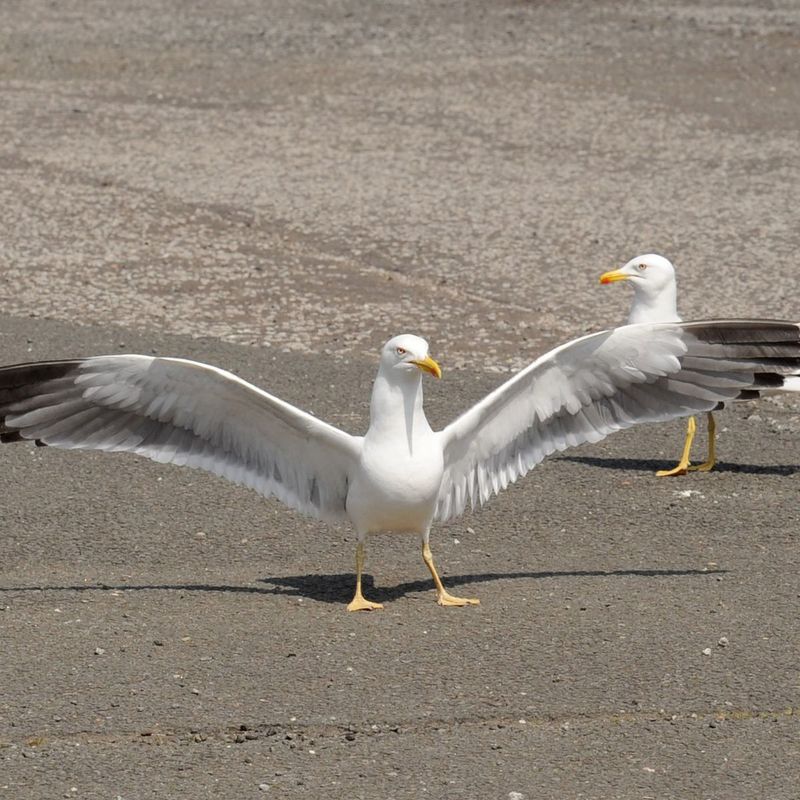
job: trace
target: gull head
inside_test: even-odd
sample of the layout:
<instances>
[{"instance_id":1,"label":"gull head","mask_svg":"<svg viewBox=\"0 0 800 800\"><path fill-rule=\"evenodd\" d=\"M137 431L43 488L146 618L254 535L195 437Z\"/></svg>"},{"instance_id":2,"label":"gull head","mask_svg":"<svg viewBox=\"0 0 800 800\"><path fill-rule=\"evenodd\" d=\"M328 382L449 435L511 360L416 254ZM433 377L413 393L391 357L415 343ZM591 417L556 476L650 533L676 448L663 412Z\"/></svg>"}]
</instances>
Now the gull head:
<instances>
[{"instance_id":1,"label":"gull head","mask_svg":"<svg viewBox=\"0 0 800 800\"><path fill-rule=\"evenodd\" d=\"M406 377L419 375L420 371L429 373L437 378L441 378L441 369L438 363L429 356L428 349L428 343L423 339L417 336L409 334L402 334L391 339L383 347L381 352L380 369L386 376Z\"/></svg>"},{"instance_id":2,"label":"gull head","mask_svg":"<svg viewBox=\"0 0 800 800\"><path fill-rule=\"evenodd\" d=\"M665 257L655 254L645 254L632 259L620 269L607 272L600 276L600 284L607 284L619 281L630 281L637 293L642 293L653 296L658 294L675 283L675 274L673 266Z\"/></svg>"}]
</instances>

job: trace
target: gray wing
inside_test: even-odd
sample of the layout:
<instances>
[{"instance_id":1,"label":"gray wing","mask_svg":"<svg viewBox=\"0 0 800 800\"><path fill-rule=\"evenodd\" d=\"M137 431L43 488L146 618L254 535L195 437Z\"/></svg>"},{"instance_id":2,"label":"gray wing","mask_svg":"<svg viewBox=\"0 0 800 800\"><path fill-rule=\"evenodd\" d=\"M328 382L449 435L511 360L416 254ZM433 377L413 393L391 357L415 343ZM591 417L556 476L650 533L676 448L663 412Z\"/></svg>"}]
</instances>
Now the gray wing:
<instances>
[{"instance_id":1,"label":"gray wing","mask_svg":"<svg viewBox=\"0 0 800 800\"><path fill-rule=\"evenodd\" d=\"M754 396L762 389L796 388L789 383L800 366L800 327L795 323L751 320L630 325L576 339L544 355L484 398L441 432L445 469L435 517L443 521L462 513L468 503L475 507L519 478L554 451L602 439L610 433L640 423L662 421L714 409L721 401Z\"/></svg>"},{"instance_id":2,"label":"gray wing","mask_svg":"<svg viewBox=\"0 0 800 800\"><path fill-rule=\"evenodd\" d=\"M344 519L348 477L359 457L362 440L333 427L225 371L195 361L134 355L113 355L69 361L31 363L0 368L0 441L30 439L59 448L133 452L160 462L200 468L253 488L264 496L275 496L291 507L329 522Z\"/></svg>"}]
</instances>

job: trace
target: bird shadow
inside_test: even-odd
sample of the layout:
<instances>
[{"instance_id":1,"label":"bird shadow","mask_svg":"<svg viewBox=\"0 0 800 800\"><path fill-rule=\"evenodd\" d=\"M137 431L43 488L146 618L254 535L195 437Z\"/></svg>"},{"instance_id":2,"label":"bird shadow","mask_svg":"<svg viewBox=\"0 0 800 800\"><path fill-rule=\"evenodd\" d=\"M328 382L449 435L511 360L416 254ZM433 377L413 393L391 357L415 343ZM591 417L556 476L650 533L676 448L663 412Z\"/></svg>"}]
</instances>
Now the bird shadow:
<instances>
[{"instance_id":1,"label":"bird shadow","mask_svg":"<svg viewBox=\"0 0 800 800\"><path fill-rule=\"evenodd\" d=\"M666 460L621 458L585 456L562 456L553 460L572 462L607 469L650 472L671 468L674 464ZM713 472L720 473L738 473L745 474L791 476L800 470L800 465L762 465L735 463L717 462L714 467Z\"/></svg>"},{"instance_id":2,"label":"bird shadow","mask_svg":"<svg viewBox=\"0 0 800 800\"><path fill-rule=\"evenodd\" d=\"M115 585L103 583L71 585L48 585L0 587L0 594L49 591L165 591L256 594L300 597L326 603L342 603L351 600L355 579L354 573L337 573L333 574L311 574L291 576L276 576L258 579L263 586L250 586L218 584L121 584ZM622 569L612 570L527 571L523 572L489 573L444 576L448 588L492 581L528 579L614 577L630 577L653 578L707 576L728 573L723 569ZM416 593L432 591L432 581L428 579L405 582L394 586L376 586L373 576L366 574L361 577L364 590L373 601L388 602Z\"/></svg>"},{"instance_id":3,"label":"bird shadow","mask_svg":"<svg viewBox=\"0 0 800 800\"><path fill-rule=\"evenodd\" d=\"M632 577L655 578L680 576L684 577L726 573L728 570L674 569L627 569L619 570L522 571L518 572L488 573L442 576L447 588L504 580L563 578L617 577ZM355 577L352 573L287 576L264 578L261 582L272 585L271 592L282 595L300 596L321 602L338 603L349 600L352 596ZM405 582L392 586L376 586L372 575L362 575L363 590L373 600L379 602L389 602L412 594L432 591L433 585L429 578Z\"/></svg>"}]
</instances>

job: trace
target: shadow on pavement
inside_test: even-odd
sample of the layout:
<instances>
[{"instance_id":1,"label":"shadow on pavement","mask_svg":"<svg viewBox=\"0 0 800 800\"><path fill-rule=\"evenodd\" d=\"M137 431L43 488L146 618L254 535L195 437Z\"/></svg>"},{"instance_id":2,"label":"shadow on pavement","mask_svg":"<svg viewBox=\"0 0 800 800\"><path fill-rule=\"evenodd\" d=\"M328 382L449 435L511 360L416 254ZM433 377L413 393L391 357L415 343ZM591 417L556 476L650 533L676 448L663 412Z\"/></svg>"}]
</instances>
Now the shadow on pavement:
<instances>
[{"instance_id":1,"label":"shadow on pavement","mask_svg":"<svg viewBox=\"0 0 800 800\"><path fill-rule=\"evenodd\" d=\"M608 469L651 472L669 468L678 462L676 458L673 463L666 459L657 459L608 458L585 456L562 456L554 460L566 461ZM800 471L800 465L768 465L738 464L719 462L714 467L713 472L788 476Z\"/></svg>"},{"instance_id":2,"label":"shadow on pavement","mask_svg":"<svg viewBox=\"0 0 800 800\"><path fill-rule=\"evenodd\" d=\"M354 573L338 573L272 577L259 579L265 586L248 586L201 584L99 584L18 586L0 588L0 595L6 593L44 591L185 591L299 596L328 603L346 603L351 599L355 582ZM675 569L623 569L610 571L598 570L545 571L533 572L487 573L468 575L443 575L446 588L498 580L604 577L634 577L651 578L705 576L724 574L729 570ZM396 600L411 593L433 591L433 582L429 579L406 582L390 587L375 587L373 576L365 574L362 578L363 588L371 599L379 602Z\"/></svg>"}]
</instances>

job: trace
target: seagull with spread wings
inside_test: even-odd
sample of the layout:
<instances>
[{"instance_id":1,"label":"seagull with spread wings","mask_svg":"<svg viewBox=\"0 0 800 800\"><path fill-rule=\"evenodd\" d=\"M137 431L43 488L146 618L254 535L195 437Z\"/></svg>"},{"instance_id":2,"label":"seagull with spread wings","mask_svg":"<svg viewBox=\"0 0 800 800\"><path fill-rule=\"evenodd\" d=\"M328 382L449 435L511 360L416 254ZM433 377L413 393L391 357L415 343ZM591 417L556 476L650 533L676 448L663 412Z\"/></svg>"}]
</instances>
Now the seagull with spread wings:
<instances>
[{"instance_id":1,"label":"seagull with spread wings","mask_svg":"<svg viewBox=\"0 0 800 800\"><path fill-rule=\"evenodd\" d=\"M555 451L593 441L636 423L662 421L712 409L719 403L765 387L781 387L786 374L800 369L800 325L788 322L748 320L626 326L573 340L542 356L505 382L438 433L430 428L423 409L422 373L441 377L440 367L429 355L427 341L413 335L396 336L383 346L370 404L370 423L365 436L353 436L216 367L188 360L137 355L113 355L0 367L0 441L28 440L58 448L132 452L162 462L204 469L278 499L294 509L332 523L350 521L356 532L356 588L350 611L381 608L363 597L361 583L367 533L406 531L421 536L423 557L435 584L438 603L447 606L476 605L476 599L454 597L446 591L434 565L429 544L431 524L459 516L467 506L480 506Z\"/></svg>"},{"instance_id":2,"label":"seagull with spread wings","mask_svg":"<svg viewBox=\"0 0 800 800\"><path fill-rule=\"evenodd\" d=\"M627 324L650 323L667 323L682 322L677 310L677 285L674 267L668 259L656 254L645 254L632 259L620 269L603 273L599 278L602 285L623 281L628 282L634 289L633 301L627 320ZM690 454L697 427L695 416L689 416L683 449L678 463L672 468L656 471L658 477L684 475L689 471L711 471L716 463L716 423L713 413L710 409L707 413L707 458L702 464L691 465ZM780 387L779 391L800 391L800 377L787 376ZM759 393L744 393L740 399L755 399ZM724 404L721 400L718 409Z\"/></svg>"}]
</instances>

